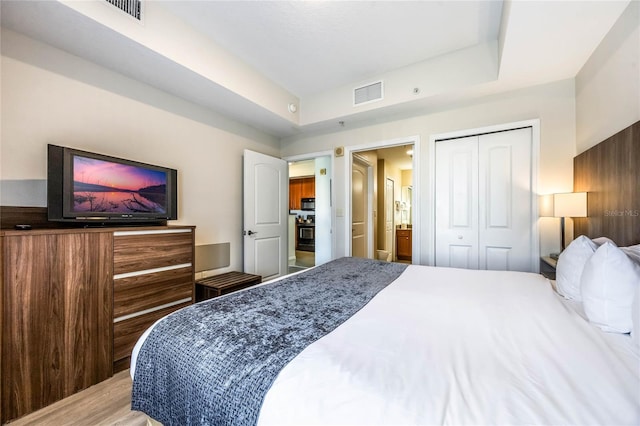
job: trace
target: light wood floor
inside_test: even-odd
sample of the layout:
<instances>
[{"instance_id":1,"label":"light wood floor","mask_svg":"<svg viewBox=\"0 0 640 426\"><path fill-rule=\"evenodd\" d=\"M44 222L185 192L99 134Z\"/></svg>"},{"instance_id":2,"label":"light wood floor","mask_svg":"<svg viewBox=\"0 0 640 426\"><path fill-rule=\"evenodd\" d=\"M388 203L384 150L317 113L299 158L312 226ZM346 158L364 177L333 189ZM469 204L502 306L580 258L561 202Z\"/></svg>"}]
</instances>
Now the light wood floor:
<instances>
[{"instance_id":1,"label":"light wood floor","mask_svg":"<svg viewBox=\"0 0 640 426\"><path fill-rule=\"evenodd\" d=\"M109 379L31 414L9 423L10 426L36 425L57 426L69 425L78 426L147 426L147 418L144 414L130 409L132 381L129 375L129 369L115 375Z\"/></svg>"}]
</instances>

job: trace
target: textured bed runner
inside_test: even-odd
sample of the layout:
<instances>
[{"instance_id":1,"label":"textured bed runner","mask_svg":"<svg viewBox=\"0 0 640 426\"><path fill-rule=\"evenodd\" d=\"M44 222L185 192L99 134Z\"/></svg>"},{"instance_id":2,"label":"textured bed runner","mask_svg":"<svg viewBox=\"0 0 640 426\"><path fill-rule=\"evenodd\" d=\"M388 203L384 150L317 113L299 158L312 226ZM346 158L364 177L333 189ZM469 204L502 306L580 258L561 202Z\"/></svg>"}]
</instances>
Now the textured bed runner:
<instances>
[{"instance_id":1,"label":"textured bed runner","mask_svg":"<svg viewBox=\"0 0 640 426\"><path fill-rule=\"evenodd\" d=\"M132 409L142 411L166 425L256 425L264 397L281 369L307 346L333 330L368 303L375 295L398 277L405 270L406 265L364 259L342 258L317 267L302 274L291 276L274 283L200 303L174 313L155 326L140 350L137 361L132 394Z\"/></svg>"}]
</instances>

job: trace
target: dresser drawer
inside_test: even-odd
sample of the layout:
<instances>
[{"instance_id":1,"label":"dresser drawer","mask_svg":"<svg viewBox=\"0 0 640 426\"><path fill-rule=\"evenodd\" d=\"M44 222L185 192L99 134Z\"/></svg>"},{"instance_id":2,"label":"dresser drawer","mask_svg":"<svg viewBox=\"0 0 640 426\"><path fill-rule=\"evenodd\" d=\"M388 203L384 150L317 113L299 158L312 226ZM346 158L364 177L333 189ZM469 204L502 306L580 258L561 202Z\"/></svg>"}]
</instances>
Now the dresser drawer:
<instances>
[{"instance_id":1,"label":"dresser drawer","mask_svg":"<svg viewBox=\"0 0 640 426\"><path fill-rule=\"evenodd\" d=\"M178 229L147 232L126 231L114 233L114 275L163 267L191 263L193 256L193 237L191 229Z\"/></svg>"},{"instance_id":2,"label":"dresser drawer","mask_svg":"<svg viewBox=\"0 0 640 426\"><path fill-rule=\"evenodd\" d=\"M183 267L176 269L139 275L114 280L114 319L124 316L132 314L192 296L193 288L193 271L191 267Z\"/></svg>"},{"instance_id":3,"label":"dresser drawer","mask_svg":"<svg viewBox=\"0 0 640 426\"><path fill-rule=\"evenodd\" d=\"M166 315L192 303L190 302L170 306L150 313L142 316L133 317L125 320L118 321L114 323L114 350L113 358L115 363L121 360L129 358L135 344L144 331L156 321ZM128 368L128 363L122 364L123 368Z\"/></svg>"}]
</instances>

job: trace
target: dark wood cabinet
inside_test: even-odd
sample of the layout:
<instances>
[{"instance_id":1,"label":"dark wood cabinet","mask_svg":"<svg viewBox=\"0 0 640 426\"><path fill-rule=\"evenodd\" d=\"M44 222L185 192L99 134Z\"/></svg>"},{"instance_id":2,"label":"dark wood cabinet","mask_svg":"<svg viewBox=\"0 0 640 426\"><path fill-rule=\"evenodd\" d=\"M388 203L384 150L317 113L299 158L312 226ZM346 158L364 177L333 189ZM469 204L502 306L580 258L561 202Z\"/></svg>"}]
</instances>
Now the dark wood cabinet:
<instances>
[{"instance_id":1,"label":"dark wood cabinet","mask_svg":"<svg viewBox=\"0 0 640 426\"><path fill-rule=\"evenodd\" d=\"M396 229L396 255L399 260L406 260L411 261L412 257L412 229Z\"/></svg>"},{"instance_id":2,"label":"dark wood cabinet","mask_svg":"<svg viewBox=\"0 0 640 426\"><path fill-rule=\"evenodd\" d=\"M194 227L146 227L142 228L59 229L20 231L1 231L0 236L0 263L3 269L0 275L1 385L1 423L18 418L66 397L112 376L115 369L127 368L133 345L142 332L158 318L193 301L194 289L193 261L194 245Z\"/></svg>"},{"instance_id":3,"label":"dark wood cabinet","mask_svg":"<svg viewBox=\"0 0 640 426\"><path fill-rule=\"evenodd\" d=\"M299 177L297 178L291 178L289 182L289 210L301 210L301 198L315 198L315 177Z\"/></svg>"},{"instance_id":4,"label":"dark wood cabinet","mask_svg":"<svg viewBox=\"0 0 640 426\"><path fill-rule=\"evenodd\" d=\"M2 235L2 256L3 262L2 285L2 422L23 416L112 376L112 237L110 232L30 233Z\"/></svg>"}]
</instances>

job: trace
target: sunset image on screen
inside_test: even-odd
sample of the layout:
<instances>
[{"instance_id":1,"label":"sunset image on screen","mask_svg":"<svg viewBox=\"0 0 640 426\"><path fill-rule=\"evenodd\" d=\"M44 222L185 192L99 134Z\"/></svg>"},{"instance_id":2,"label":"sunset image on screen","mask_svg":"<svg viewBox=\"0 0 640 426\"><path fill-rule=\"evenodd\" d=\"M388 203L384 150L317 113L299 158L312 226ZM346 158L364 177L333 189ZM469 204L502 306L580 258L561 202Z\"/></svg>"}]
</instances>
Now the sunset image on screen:
<instances>
[{"instance_id":1,"label":"sunset image on screen","mask_svg":"<svg viewBox=\"0 0 640 426\"><path fill-rule=\"evenodd\" d=\"M74 207L74 212L96 212L129 214L134 213L166 213L166 191L167 177L165 172L142 167L74 155L73 159Z\"/></svg>"}]
</instances>

